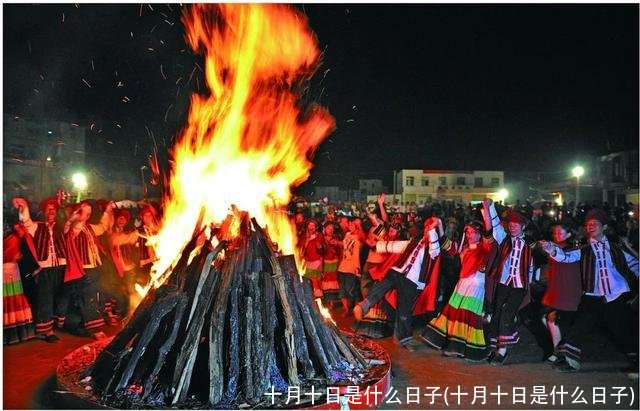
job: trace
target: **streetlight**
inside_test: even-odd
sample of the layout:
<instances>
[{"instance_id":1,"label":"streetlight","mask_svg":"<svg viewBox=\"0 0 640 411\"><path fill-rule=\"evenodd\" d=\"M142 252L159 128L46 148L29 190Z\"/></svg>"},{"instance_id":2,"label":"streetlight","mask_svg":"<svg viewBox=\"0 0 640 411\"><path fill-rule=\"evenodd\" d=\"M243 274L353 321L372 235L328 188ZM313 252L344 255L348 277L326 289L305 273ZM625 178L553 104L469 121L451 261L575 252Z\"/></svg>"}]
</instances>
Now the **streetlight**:
<instances>
[{"instance_id":1,"label":"streetlight","mask_svg":"<svg viewBox=\"0 0 640 411\"><path fill-rule=\"evenodd\" d=\"M74 187L77 191L77 197L76 202L80 202L81 195L81 191L86 189L88 185L87 179L85 175L81 172L77 172L72 175L72 182Z\"/></svg>"},{"instance_id":2,"label":"streetlight","mask_svg":"<svg viewBox=\"0 0 640 411\"><path fill-rule=\"evenodd\" d=\"M509 194L508 190L504 188L501 188L497 193L497 195L501 202L504 204L506 203L505 201Z\"/></svg>"},{"instance_id":3,"label":"streetlight","mask_svg":"<svg viewBox=\"0 0 640 411\"><path fill-rule=\"evenodd\" d=\"M572 170L572 175L577 178L576 179L576 190L575 203L574 216L577 215L577 211L579 202L580 190L580 177L585 174L584 173L585 171L583 167L578 165L579 166L575 166Z\"/></svg>"}]
</instances>

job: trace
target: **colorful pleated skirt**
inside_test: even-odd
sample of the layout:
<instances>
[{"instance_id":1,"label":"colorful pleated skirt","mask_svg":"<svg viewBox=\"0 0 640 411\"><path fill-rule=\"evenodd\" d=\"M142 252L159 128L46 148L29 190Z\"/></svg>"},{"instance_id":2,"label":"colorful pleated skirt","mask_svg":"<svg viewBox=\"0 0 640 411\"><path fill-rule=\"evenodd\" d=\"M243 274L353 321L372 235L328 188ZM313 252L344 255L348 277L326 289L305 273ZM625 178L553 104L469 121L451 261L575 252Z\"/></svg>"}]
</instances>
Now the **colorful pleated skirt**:
<instances>
[{"instance_id":1,"label":"colorful pleated skirt","mask_svg":"<svg viewBox=\"0 0 640 411\"><path fill-rule=\"evenodd\" d=\"M472 275L459 280L447 304L438 316L429 322L422 336L423 340L436 348L445 350L447 355L463 357L473 361L480 361L486 358L486 345L483 328L483 320L484 290L485 275L480 271Z\"/></svg>"},{"instance_id":2,"label":"colorful pleated skirt","mask_svg":"<svg viewBox=\"0 0 640 411\"><path fill-rule=\"evenodd\" d=\"M323 263L323 272L321 284L324 295L324 302L327 303L331 301L339 301L339 286L337 274L337 268L339 263L338 259L325 259Z\"/></svg>"},{"instance_id":3,"label":"colorful pleated skirt","mask_svg":"<svg viewBox=\"0 0 640 411\"><path fill-rule=\"evenodd\" d=\"M24 293L17 263L13 262L5 262L3 265L3 326L4 344L11 344L30 339L35 336L35 327L31 309Z\"/></svg>"}]
</instances>

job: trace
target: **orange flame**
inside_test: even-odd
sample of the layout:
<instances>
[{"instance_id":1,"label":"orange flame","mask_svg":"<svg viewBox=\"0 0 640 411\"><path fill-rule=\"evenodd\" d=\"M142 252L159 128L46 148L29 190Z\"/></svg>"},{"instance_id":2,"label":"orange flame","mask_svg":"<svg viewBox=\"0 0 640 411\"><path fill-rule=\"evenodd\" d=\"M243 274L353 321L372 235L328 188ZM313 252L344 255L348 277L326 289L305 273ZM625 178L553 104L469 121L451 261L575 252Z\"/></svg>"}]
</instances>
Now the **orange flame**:
<instances>
[{"instance_id":1,"label":"orange flame","mask_svg":"<svg viewBox=\"0 0 640 411\"><path fill-rule=\"evenodd\" d=\"M321 298L316 298L316 303L319 309L320 314L322 315L324 319L330 322L334 325L337 325L335 321L333 319L330 312L322 303Z\"/></svg>"},{"instance_id":2,"label":"orange flame","mask_svg":"<svg viewBox=\"0 0 640 411\"><path fill-rule=\"evenodd\" d=\"M303 111L298 103L299 95L296 91L303 82L310 79L318 65L320 56L316 40L303 15L288 6L268 4L194 4L183 13L187 41L194 51L203 53L205 57L205 73L210 95L192 94L188 121L171 152L172 166L167 194L163 200L164 212L160 232L150 240L159 259L152 268L152 276L157 285L191 238L200 212L205 209L204 222L220 223L226 218L232 204L256 218L262 226L267 226L271 237L285 254L295 253L295 229L282 209L290 200L290 188L305 182L313 165L310 160L317 146L336 126L329 112L315 104Z\"/></svg>"}]
</instances>

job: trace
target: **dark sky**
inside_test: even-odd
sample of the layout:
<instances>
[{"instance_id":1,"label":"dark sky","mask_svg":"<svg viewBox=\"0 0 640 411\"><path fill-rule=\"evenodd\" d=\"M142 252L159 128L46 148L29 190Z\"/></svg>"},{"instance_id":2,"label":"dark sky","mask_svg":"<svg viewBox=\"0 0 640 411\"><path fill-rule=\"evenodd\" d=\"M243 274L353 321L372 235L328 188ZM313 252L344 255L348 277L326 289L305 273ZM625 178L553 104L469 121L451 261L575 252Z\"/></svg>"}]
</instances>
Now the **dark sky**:
<instances>
[{"instance_id":1,"label":"dark sky","mask_svg":"<svg viewBox=\"0 0 640 411\"><path fill-rule=\"evenodd\" d=\"M296 6L305 12L324 52L324 62L312 84L310 96L329 108L336 119L338 129L318 148L312 180L322 185L347 176L391 176L391 170L405 168L490 169L539 171L565 169L582 156L638 147L638 5L552 5L437 5L433 4L385 5L312 4ZM95 124L89 138L98 147L111 140L104 150L131 152L137 141L139 150L148 152L152 144L151 132L160 146L169 141L184 121L190 92L202 88L201 57L192 54L183 40L179 5L33 5L4 5L4 109L17 115L61 117L83 125Z\"/></svg>"}]
</instances>

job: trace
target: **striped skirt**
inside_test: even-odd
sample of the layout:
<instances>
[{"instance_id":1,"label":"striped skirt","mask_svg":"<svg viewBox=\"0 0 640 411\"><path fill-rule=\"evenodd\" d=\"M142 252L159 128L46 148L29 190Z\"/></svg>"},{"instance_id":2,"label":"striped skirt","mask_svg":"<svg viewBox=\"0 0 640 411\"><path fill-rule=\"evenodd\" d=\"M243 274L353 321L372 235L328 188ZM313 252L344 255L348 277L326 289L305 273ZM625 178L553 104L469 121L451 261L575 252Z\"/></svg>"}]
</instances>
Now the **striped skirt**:
<instances>
[{"instance_id":1,"label":"striped skirt","mask_svg":"<svg viewBox=\"0 0 640 411\"><path fill-rule=\"evenodd\" d=\"M474 361L480 361L486 358L486 345L483 328L484 283L485 279L484 273L477 272L470 276L459 280L447 304L443 309L438 317L434 318L428 325L422 336L427 343L439 349L443 349L450 355L456 355Z\"/></svg>"},{"instance_id":2,"label":"striped skirt","mask_svg":"<svg viewBox=\"0 0 640 411\"><path fill-rule=\"evenodd\" d=\"M35 327L31 309L24 293L17 263L9 262L3 264L3 324L4 344L11 344L30 339L35 336Z\"/></svg>"},{"instance_id":3,"label":"striped skirt","mask_svg":"<svg viewBox=\"0 0 640 411\"><path fill-rule=\"evenodd\" d=\"M322 270L323 264L321 258L320 260L310 261L305 261L305 270L304 277L308 278L321 279L322 275Z\"/></svg>"},{"instance_id":4,"label":"striped skirt","mask_svg":"<svg viewBox=\"0 0 640 411\"><path fill-rule=\"evenodd\" d=\"M337 268L339 263L338 259L332 260L325 259L323 263L323 273L322 280L321 284L324 295L324 301L326 302L339 300L339 286L337 274Z\"/></svg>"}]
</instances>

